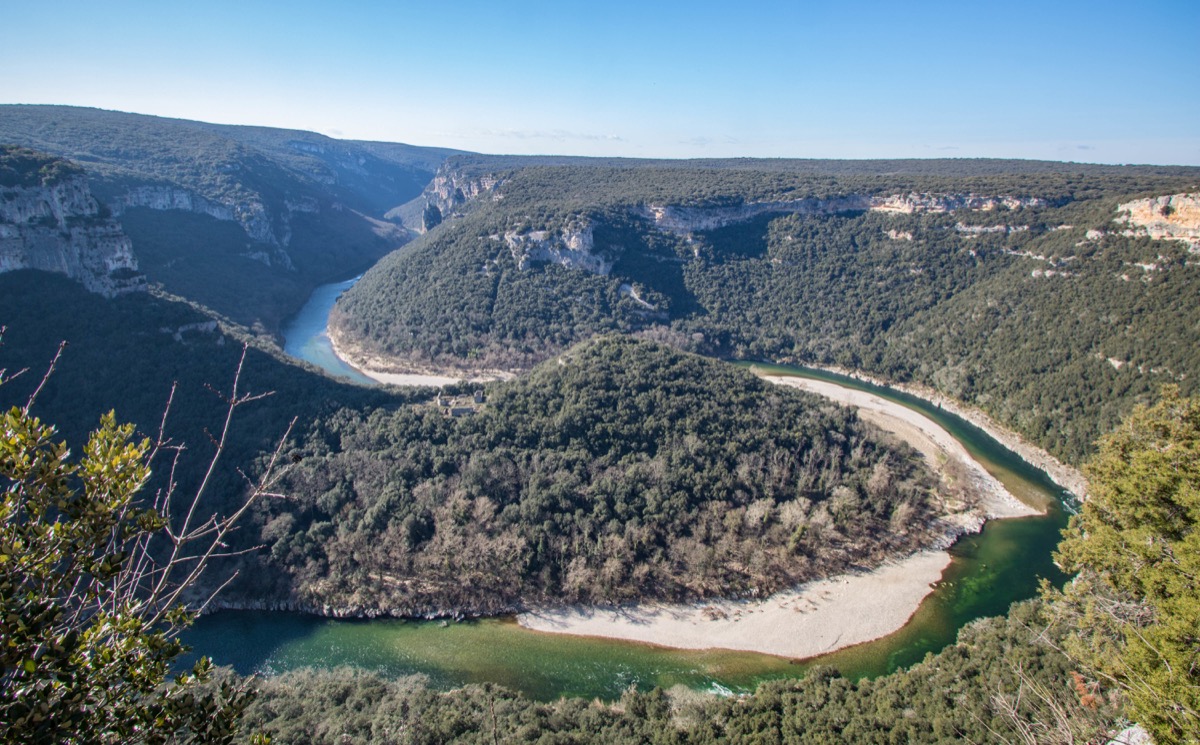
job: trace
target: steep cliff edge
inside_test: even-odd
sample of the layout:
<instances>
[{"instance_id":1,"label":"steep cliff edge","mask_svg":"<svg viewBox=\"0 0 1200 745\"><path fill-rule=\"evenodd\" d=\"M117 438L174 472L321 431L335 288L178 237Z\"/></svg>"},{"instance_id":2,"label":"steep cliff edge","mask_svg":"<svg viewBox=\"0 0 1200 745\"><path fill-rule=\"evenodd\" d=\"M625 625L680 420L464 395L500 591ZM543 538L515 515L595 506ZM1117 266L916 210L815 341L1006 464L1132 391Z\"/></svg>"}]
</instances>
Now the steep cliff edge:
<instances>
[{"instance_id":1,"label":"steep cliff edge","mask_svg":"<svg viewBox=\"0 0 1200 745\"><path fill-rule=\"evenodd\" d=\"M503 196L496 191L505 181L499 174L487 173L479 175L469 174L452 167L442 167L418 197L389 211L384 217L399 222L412 232L423 233L434 227L443 219L459 214L471 203L488 195L498 202ZM436 215L436 220L431 222L429 218L430 213Z\"/></svg>"},{"instance_id":2,"label":"steep cliff edge","mask_svg":"<svg viewBox=\"0 0 1200 745\"><path fill-rule=\"evenodd\" d=\"M782 201L748 202L731 206L645 205L634 211L640 216L651 221L659 229L680 235L717 229L769 214L785 215L818 216L867 211L910 215L950 213L958 211L989 211L1047 206L1047 200L1036 197L993 196L970 193L962 194L914 193L882 196L857 194L828 198L811 198Z\"/></svg>"},{"instance_id":3,"label":"steep cliff edge","mask_svg":"<svg viewBox=\"0 0 1200 745\"><path fill-rule=\"evenodd\" d=\"M1136 200L1118 205L1118 220L1127 223L1135 233L1141 233L1153 239L1182 241L1188 244L1190 252L1200 252L1200 194L1184 193Z\"/></svg>"},{"instance_id":4,"label":"steep cliff edge","mask_svg":"<svg viewBox=\"0 0 1200 745\"><path fill-rule=\"evenodd\" d=\"M147 288L145 277L140 273L130 240L92 194L82 173L57 159L24 149L0 146L0 272L35 269L60 273L80 282L89 290L110 297Z\"/></svg>"}]
</instances>

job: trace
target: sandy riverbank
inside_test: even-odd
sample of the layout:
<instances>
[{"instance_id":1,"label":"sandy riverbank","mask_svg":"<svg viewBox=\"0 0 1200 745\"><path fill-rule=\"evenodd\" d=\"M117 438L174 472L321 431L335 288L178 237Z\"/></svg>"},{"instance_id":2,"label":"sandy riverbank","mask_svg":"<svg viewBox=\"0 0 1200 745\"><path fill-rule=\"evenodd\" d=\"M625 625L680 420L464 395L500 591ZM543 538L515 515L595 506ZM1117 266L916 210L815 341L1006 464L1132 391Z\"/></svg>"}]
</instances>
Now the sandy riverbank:
<instances>
[{"instance_id":1,"label":"sandy riverbank","mask_svg":"<svg viewBox=\"0 0 1200 745\"><path fill-rule=\"evenodd\" d=\"M511 379L515 375L502 371L483 371L455 376L437 372L416 370L403 372L384 370L382 360L372 358L346 350L344 342L340 345L336 335L328 328L327 333L333 353L342 361L364 375L380 383L401 386L426 386L439 387L464 382L486 382Z\"/></svg>"},{"instance_id":2,"label":"sandy riverbank","mask_svg":"<svg viewBox=\"0 0 1200 745\"><path fill-rule=\"evenodd\" d=\"M534 630L646 642L669 647L693 649L718 648L757 652L800 659L811 657L884 636L905 625L951 561L946 551L927 551L863 574L838 576L779 593L764 600L719 601L686 605L642 604L634 606L526 612L517 617L521 625Z\"/></svg>"},{"instance_id":3,"label":"sandy riverbank","mask_svg":"<svg viewBox=\"0 0 1200 745\"><path fill-rule=\"evenodd\" d=\"M1088 482L1080 470L1061 461L1007 428L979 409L965 405L942 394L932 387L918 384L889 382L861 372L835 367L817 367L823 370L903 392L920 398L964 419L985 432L1028 463L1048 474L1054 482L1081 499L1086 497Z\"/></svg>"},{"instance_id":4,"label":"sandy riverbank","mask_svg":"<svg viewBox=\"0 0 1200 745\"><path fill-rule=\"evenodd\" d=\"M538 631L614 638L688 649L719 648L752 651L796 658L811 657L885 636L905 626L952 560L945 550L930 550L884 565L869 573L845 574L812 583L762 599L686 604L645 603L613 608L574 608L531 611L518 615L519 624ZM771 382L806 389L846 405L857 407L861 416L916 448L943 480L967 479L967 484L954 483L966 503L952 506L946 522L977 530L984 519L1039 514L1037 510L1018 501L941 426L917 412L871 394L825 382L785 376L763 376Z\"/></svg>"},{"instance_id":5,"label":"sandy riverbank","mask_svg":"<svg viewBox=\"0 0 1200 745\"><path fill-rule=\"evenodd\" d=\"M932 469L946 482L965 477L969 483L962 490L986 519L1026 516L1042 512L1019 501L994 477L984 469L952 435L934 421L914 410L872 394L824 381L788 376L762 376L764 380L809 391L843 404L857 408L861 417L907 443L922 454Z\"/></svg>"}]
</instances>

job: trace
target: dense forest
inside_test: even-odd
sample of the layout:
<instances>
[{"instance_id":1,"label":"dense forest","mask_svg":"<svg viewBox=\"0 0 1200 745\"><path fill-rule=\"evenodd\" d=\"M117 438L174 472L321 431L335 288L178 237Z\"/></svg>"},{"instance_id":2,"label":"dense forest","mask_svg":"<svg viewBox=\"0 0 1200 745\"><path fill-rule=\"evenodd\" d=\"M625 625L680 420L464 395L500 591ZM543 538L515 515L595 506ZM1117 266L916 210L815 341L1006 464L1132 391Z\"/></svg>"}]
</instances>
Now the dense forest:
<instances>
[{"instance_id":1,"label":"dense forest","mask_svg":"<svg viewBox=\"0 0 1200 745\"><path fill-rule=\"evenodd\" d=\"M638 332L708 355L840 366L899 382L919 383L981 408L1061 458L1078 463L1099 435L1166 381L1194 390L1200 320L1200 271L1187 243L1152 239L1116 222L1118 203L1197 188L1196 169L1094 167L969 161L947 165L946 172L884 173L840 172L819 162L751 162L689 167L633 164L540 165L500 172L490 197L480 196L404 251L385 258L339 301L331 321L347 348L415 367L522 370L595 333ZM896 194L913 212L867 208ZM466 160L465 180L503 162ZM755 206L764 200L781 203L774 209Z\"/></svg>"},{"instance_id":2,"label":"dense forest","mask_svg":"<svg viewBox=\"0 0 1200 745\"><path fill-rule=\"evenodd\" d=\"M914 550L939 534L937 487L912 451L880 443L879 434L848 411L808 395L771 386L741 369L645 342L615 336L598 338L536 369L525 378L487 388L486 403L472 416L448 417L437 405L333 414L301 443L301 464L285 485L293 500L272 503L263 530L274 563L292 571L300 599L356 609L382 608L405 615L452 611L485 614L540 603L766 594L818 576Z\"/></svg>"},{"instance_id":3,"label":"dense forest","mask_svg":"<svg viewBox=\"0 0 1200 745\"><path fill-rule=\"evenodd\" d=\"M198 452L173 474L186 486L196 482L243 344L249 343L243 392L274 394L239 411L230 463L209 506L224 513L243 491L235 466L252 469L298 416L290 455L297 464L282 488L291 498L263 503L237 540L267 549L242 559L243 574L223 599L235 603L265 601L411 614L497 612L530 602L613 601L644 597L679 598L768 592L817 576L908 552L942 534L940 488L912 451L880 441L882 436L849 411L800 392L765 384L743 369L621 336L598 339L518 380L488 387L477 414L451 418L430 389L380 390L339 383L286 363L236 328L212 325L190 305L140 294L105 301L52 274L25 272L0 276L0 316L5 317L4 368L33 370L5 387L6 400L14 403L35 386L60 337L71 342L39 398L38 415L64 423L63 435L78 444L118 389L127 391L116 414L154 435L173 384L177 383L168 432ZM474 408L472 389L447 391Z\"/></svg>"},{"instance_id":4,"label":"dense forest","mask_svg":"<svg viewBox=\"0 0 1200 745\"><path fill-rule=\"evenodd\" d=\"M239 364L242 406L203 508L228 514L288 428L282 497L257 502L228 548L250 550L217 566L216 583L239 569L225 602L417 615L501 612L530 604L761 595L831 572L871 566L942 538L944 491L918 458L845 409L764 382L711 356L830 364L931 387L982 409L1075 463L1138 402L1164 398L1102 443L1092 473L1105 483L1074 521L1060 560L1081 578L1064 592L963 629L958 643L911 669L870 681L848 681L829 669L728 700L681 691L630 692L618 703L536 703L489 685L439 693L414 680L385 681L363 672L299 672L264 681L246 724L283 742L585 742L1088 740L1116 730L1132 712L1166 742L1186 742L1195 725L1195 502L1200 404L1177 398L1195 391L1200 328L1195 250L1114 223L1120 202L1197 189L1197 169L1092 167L1007 161L626 161L472 156L257 128L231 128L59 107L0 107L0 138L71 154L80 165L6 148L0 161L0 187L37 186L85 171L100 196L118 204L143 187L181 189L218 205L260 205L265 220L129 203L118 211L143 266L160 287L107 300L62 277L29 271L0 274L0 375L5 409L41 388L34 409L75 449L110 407L140 435L155 436L168 401L167 434L187 446L180 464L155 470L147 494L174 481L186 492L202 481ZM379 263L339 305L334 320L347 343L417 366L528 370L510 383L407 390L350 386L284 357L268 336L311 285L363 264L403 240L402 227L381 218L415 193L447 156L453 178L491 177L486 195L429 212L420 241ZM870 199L932 200L966 194L944 210L878 211ZM70 342L44 382L61 339Z\"/></svg>"}]
</instances>

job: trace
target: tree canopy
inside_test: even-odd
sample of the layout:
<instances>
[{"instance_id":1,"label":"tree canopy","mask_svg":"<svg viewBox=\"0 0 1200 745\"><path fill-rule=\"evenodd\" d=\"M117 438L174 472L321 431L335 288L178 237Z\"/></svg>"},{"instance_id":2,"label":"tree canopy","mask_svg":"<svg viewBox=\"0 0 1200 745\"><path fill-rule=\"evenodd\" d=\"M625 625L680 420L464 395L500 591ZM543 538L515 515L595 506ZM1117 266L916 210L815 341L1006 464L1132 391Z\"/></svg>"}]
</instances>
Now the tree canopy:
<instances>
[{"instance_id":1,"label":"tree canopy","mask_svg":"<svg viewBox=\"0 0 1200 745\"><path fill-rule=\"evenodd\" d=\"M1090 498L1071 522L1057 556L1064 568L1079 575L1055 600L1060 617L1080 629L1067 650L1094 670L1102 682L1121 688L1129 701L1131 718L1145 726L1159 744L1194 742L1200 727L1200 530L1200 398L1182 398L1174 388L1166 388L1158 404L1137 409L1121 427L1103 439L1087 470L1091 483Z\"/></svg>"}]
</instances>

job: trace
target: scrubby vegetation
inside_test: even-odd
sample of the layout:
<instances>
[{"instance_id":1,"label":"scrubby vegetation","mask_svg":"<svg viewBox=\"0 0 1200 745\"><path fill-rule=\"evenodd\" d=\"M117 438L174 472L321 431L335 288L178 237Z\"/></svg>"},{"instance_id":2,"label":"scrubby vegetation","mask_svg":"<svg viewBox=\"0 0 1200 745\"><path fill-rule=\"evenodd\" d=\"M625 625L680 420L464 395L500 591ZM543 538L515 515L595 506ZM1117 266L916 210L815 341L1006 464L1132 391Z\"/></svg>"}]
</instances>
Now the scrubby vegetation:
<instances>
[{"instance_id":1,"label":"scrubby vegetation","mask_svg":"<svg viewBox=\"0 0 1200 745\"><path fill-rule=\"evenodd\" d=\"M1137 409L1129 419L1101 441L1096 457L1089 463L1088 474L1095 486L1081 513L1073 518L1056 558L1078 578L1060 592L1047 591L1058 622L1074 630L1064 647L1106 684L1122 691L1129 702L1131 716L1144 725L1160 745L1195 742L1200 730L1200 633L1200 596L1196 581L1200 560L1200 398L1181 398L1175 388L1168 388L1155 406Z\"/></svg>"},{"instance_id":2,"label":"scrubby vegetation","mask_svg":"<svg viewBox=\"0 0 1200 745\"><path fill-rule=\"evenodd\" d=\"M84 174L82 169L64 160L21 147L0 144L0 188L48 186L72 176Z\"/></svg>"}]
</instances>

